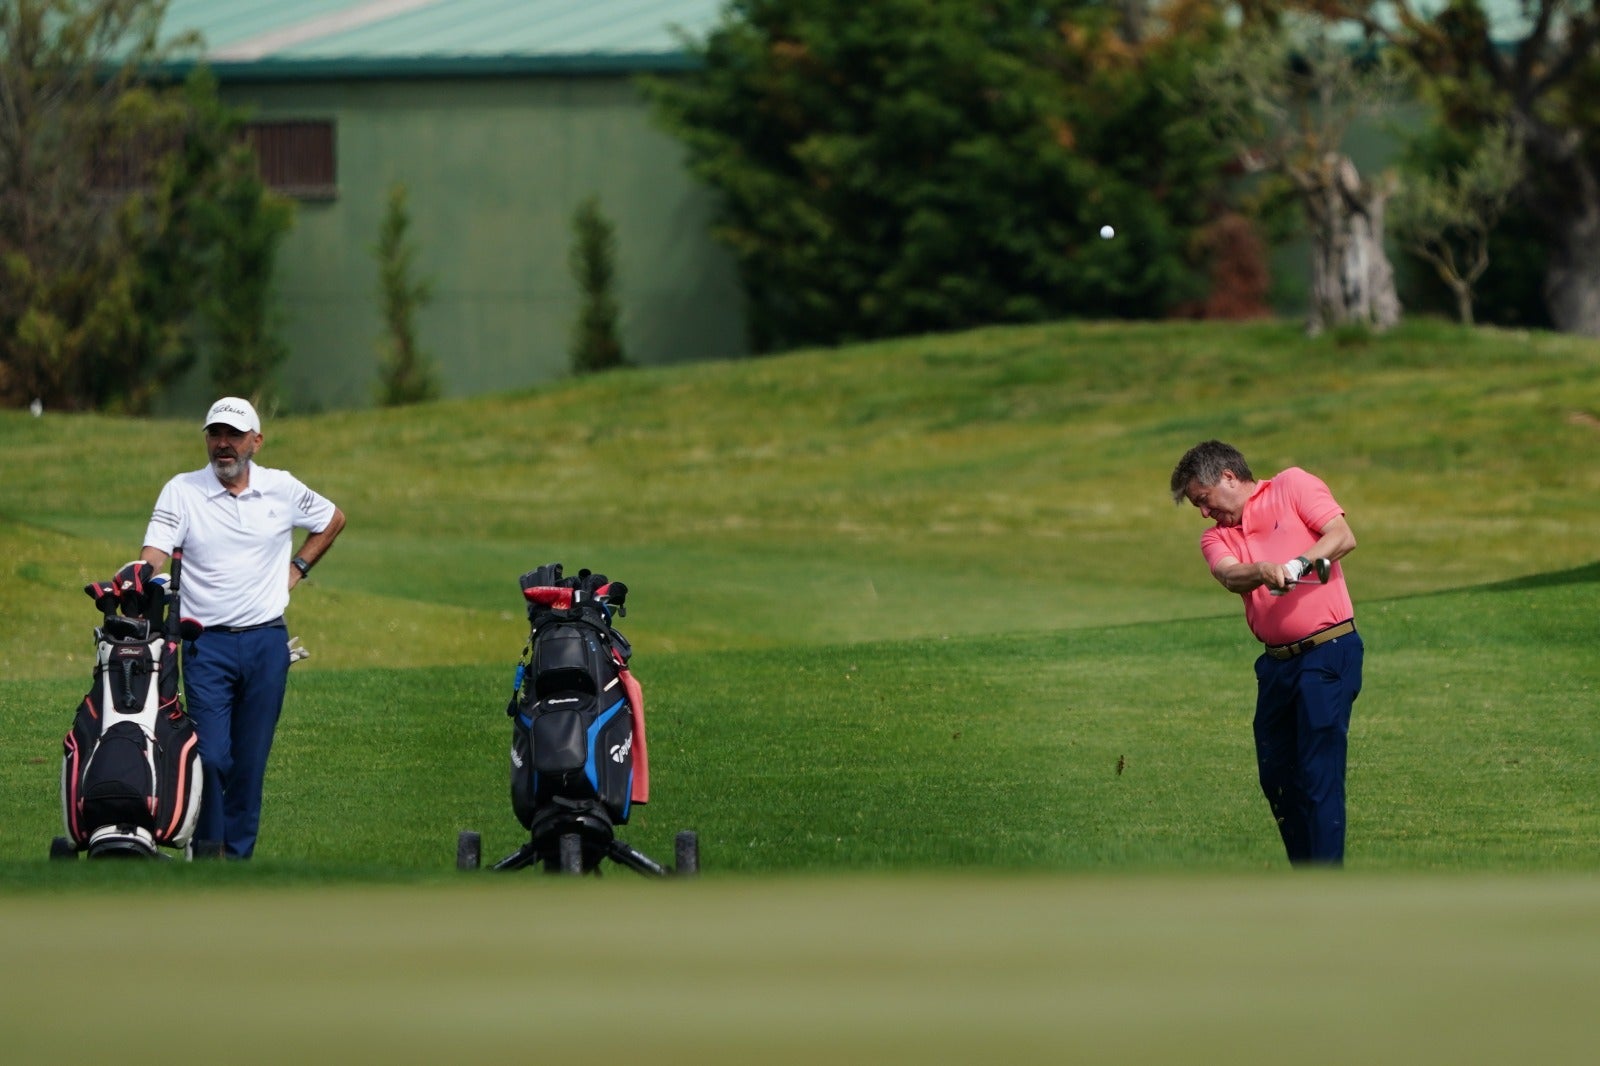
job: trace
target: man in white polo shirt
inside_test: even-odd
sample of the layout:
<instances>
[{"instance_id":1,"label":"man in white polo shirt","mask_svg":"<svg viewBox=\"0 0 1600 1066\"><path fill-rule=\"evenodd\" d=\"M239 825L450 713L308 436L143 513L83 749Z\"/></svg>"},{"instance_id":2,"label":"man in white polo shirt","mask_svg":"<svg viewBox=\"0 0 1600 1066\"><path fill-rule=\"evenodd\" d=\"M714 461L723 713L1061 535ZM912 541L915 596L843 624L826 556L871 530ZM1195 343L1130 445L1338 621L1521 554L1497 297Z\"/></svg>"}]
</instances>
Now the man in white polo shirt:
<instances>
[{"instance_id":1,"label":"man in white polo shirt","mask_svg":"<svg viewBox=\"0 0 1600 1066\"><path fill-rule=\"evenodd\" d=\"M239 397L224 397L211 406L203 423L209 462L206 467L174 477L162 488L148 526L140 558L160 571L174 552L182 550L181 590L183 613L203 624L203 633L183 646L183 677L187 708L196 726L205 784L195 838L197 854L248 859L257 840L265 767L285 694L290 655L283 615L292 591L330 547L346 523L342 511L287 472L258 465L253 461L264 440L254 405ZM297 554L292 547L296 527L310 531Z\"/></svg>"}]
</instances>

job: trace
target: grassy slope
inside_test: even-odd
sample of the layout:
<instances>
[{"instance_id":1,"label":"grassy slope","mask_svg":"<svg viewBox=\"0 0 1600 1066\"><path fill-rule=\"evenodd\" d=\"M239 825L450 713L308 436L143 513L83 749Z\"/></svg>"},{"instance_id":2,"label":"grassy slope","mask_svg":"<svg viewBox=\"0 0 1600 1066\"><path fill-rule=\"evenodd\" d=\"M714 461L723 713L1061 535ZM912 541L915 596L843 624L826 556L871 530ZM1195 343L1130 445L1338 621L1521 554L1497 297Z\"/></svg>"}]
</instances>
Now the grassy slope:
<instances>
[{"instance_id":1,"label":"grassy slope","mask_svg":"<svg viewBox=\"0 0 1600 1066\"><path fill-rule=\"evenodd\" d=\"M1594 344L1537 334L1468 333L1424 323L1370 344L1307 342L1286 324L1243 327L1070 325L967 333L766 360L611 375L528 393L406 410L270 420L263 462L288 467L338 501L350 516L350 533L296 607L295 623L324 666L504 662L518 614L514 575L542 561L604 566L638 590L634 633L652 652L833 643L1211 616L1229 610L1195 566L1198 519L1167 501L1166 477L1182 448L1210 434L1239 441L1263 470L1303 464L1335 484L1363 540L1354 591L1367 600L1591 563L1591 520L1600 393ZM1 413L0 542L16 578L0 589L0 610L30 620L27 638L0 643L3 677L77 676L86 642L83 605L59 593L133 555L161 481L202 461L200 437L189 424Z\"/></svg>"}]
</instances>

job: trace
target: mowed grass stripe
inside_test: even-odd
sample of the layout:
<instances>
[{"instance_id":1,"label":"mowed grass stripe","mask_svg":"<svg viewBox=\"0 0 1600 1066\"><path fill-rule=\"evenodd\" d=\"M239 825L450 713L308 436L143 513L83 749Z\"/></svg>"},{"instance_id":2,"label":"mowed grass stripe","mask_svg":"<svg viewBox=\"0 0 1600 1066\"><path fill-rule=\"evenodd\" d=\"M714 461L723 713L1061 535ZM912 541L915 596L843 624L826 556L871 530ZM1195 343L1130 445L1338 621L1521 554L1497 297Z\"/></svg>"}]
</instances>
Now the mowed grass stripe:
<instances>
[{"instance_id":1,"label":"mowed grass stripe","mask_svg":"<svg viewBox=\"0 0 1600 1066\"><path fill-rule=\"evenodd\" d=\"M654 796L622 834L648 853L669 861L675 831L699 830L707 874L879 869L1212 870L1283 869L1284 859L1257 786L1250 732L1253 642L1232 613L1212 619L1017 635L635 657L649 712ZM1572 580L1515 584L1367 603L1360 622L1370 655L1352 726L1349 864L1361 870L1594 870L1600 850L1600 663L1590 641L1599 586L1582 570ZM507 798L509 724L503 713L514 651L501 666L295 672L270 771L258 877L441 877L451 870L458 831L480 831L490 861L514 851L523 838ZM59 741L82 685L62 681L0 685L12 756L0 766L0 885L49 889L95 881L42 863L49 837L59 833Z\"/></svg>"}]
</instances>

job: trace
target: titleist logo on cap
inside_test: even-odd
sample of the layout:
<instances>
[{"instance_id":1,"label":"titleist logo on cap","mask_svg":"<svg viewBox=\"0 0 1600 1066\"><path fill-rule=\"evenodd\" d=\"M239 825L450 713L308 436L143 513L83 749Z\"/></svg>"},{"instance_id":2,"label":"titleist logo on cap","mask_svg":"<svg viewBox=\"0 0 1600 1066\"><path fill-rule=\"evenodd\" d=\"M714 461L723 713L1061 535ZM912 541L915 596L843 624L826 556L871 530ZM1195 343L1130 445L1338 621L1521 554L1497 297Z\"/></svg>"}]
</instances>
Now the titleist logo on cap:
<instances>
[{"instance_id":1,"label":"titleist logo on cap","mask_svg":"<svg viewBox=\"0 0 1600 1066\"><path fill-rule=\"evenodd\" d=\"M243 431L256 432L261 428L259 418L253 406L249 401L236 397L224 397L213 404L207 413L203 426L221 423Z\"/></svg>"}]
</instances>

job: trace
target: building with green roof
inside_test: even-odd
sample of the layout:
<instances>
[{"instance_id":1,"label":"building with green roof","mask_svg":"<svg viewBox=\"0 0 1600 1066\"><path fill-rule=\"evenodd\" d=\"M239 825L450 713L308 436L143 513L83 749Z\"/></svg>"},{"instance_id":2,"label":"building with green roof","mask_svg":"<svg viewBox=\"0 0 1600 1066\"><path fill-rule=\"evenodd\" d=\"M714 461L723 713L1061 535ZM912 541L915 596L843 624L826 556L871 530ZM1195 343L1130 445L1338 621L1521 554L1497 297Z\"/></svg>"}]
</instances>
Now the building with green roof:
<instances>
[{"instance_id":1,"label":"building with green roof","mask_svg":"<svg viewBox=\"0 0 1600 1066\"><path fill-rule=\"evenodd\" d=\"M528 387L565 374L579 294L568 263L575 210L593 194L617 229L623 341L631 362L650 364L739 356L747 351L744 305L733 255L710 238L714 196L686 172L683 147L654 124L635 78L689 69L683 38L703 39L721 18L725 0L170 0L167 32L197 31L225 98L253 114L252 135L270 183L298 201L297 223L280 252L278 272L290 358L281 375L283 404L297 412L353 407L373 402L380 325L374 249L390 187L407 186L420 275L432 283L432 298L419 319L420 342L438 363L450 396ZM1297 242L1276 252L1280 312L1290 314L1305 306L1306 250ZM1349 147L1365 171L1393 158L1392 137L1363 125ZM176 412L209 402L214 387L199 367L162 402ZM1513 0L1484 0L1492 22L1510 39L1525 31L1525 16Z\"/></svg>"},{"instance_id":2,"label":"building with green roof","mask_svg":"<svg viewBox=\"0 0 1600 1066\"><path fill-rule=\"evenodd\" d=\"M374 249L392 185L406 185L419 278L431 281L432 296L418 319L419 340L439 366L448 396L528 387L566 373L579 293L569 265L575 211L591 195L615 227L623 342L631 362L647 364L736 356L746 351L742 298L732 256L711 241L712 197L686 172L682 146L654 125L635 77L686 69L681 33L702 38L720 16L721 0L273 0L171 0L164 29L171 35L196 30L225 101L246 108L268 182L297 201L296 224L280 251L277 270L289 358L280 376L282 405L295 412L357 407L373 402L381 328ZM176 411L206 401L214 387L199 367L164 400Z\"/></svg>"}]
</instances>

